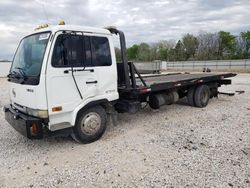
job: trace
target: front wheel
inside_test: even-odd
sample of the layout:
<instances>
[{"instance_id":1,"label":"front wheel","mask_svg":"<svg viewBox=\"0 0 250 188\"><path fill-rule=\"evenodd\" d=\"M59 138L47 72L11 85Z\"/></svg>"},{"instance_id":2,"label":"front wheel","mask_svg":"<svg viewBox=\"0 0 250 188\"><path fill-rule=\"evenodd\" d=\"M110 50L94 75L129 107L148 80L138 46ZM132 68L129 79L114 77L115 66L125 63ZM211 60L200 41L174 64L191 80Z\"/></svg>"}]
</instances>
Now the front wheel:
<instances>
[{"instance_id":1,"label":"front wheel","mask_svg":"<svg viewBox=\"0 0 250 188\"><path fill-rule=\"evenodd\" d=\"M85 111L81 112L80 113L77 118L76 123L73 129L72 138L78 142L81 143L89 143L93 142L97 140L102 136L106 129L106 125L107 117L105 110L100 106L96 106L90 108Z\"/></svg>"}]
</instances>

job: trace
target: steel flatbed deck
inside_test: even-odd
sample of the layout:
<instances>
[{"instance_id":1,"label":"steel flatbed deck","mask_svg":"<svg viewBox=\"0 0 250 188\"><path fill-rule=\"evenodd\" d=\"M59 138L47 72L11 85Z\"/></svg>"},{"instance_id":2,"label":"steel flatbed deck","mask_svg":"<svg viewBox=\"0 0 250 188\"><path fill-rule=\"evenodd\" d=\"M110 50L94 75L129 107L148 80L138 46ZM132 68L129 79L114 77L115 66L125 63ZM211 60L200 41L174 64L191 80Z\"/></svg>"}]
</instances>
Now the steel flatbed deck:
<instances>
[{"instance_id":1,"label":"steel flatbed deck","mask_svg":"<svg viewBox=\"0 0 250 188\"><path fill-rule=\"evenodd\" d=\"M177 87L184 86L195 85L195 84L212 82L216 81L226 83L225 78L233 77L237 75L236 74L230 73L212 73L214 74L209 73L193 74L182 73L178 73L176 74L162 74L156 75L142 76L143 79L147 86L151 88L152 91L157 91L169 89ZM139 78L135 78L138 85L139 85L143 84Z\"/></svg>"}]
</instances>

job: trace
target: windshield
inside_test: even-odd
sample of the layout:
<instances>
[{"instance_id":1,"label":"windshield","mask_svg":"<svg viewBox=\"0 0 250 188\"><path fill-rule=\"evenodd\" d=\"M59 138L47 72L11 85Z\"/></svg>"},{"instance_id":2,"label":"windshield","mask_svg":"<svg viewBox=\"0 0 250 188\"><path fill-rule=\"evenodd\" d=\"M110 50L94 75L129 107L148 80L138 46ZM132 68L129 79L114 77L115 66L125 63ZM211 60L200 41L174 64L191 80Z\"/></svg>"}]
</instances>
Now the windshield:
<instances>
[{"instance_id":1,"label":"windshield","mask_svg":"<svg viewBox=\"0 0 250 188\"><path fill-rule=\"evenodd\" d=\"M24 38L21 42L18 48L14 58L10 73L15 73L17 72L26 77L36 77L40 75L43 59L45 51L50 34L50 32L45 32L47 33L40 33L29 36Z\"/></svg>"}]
</instances>

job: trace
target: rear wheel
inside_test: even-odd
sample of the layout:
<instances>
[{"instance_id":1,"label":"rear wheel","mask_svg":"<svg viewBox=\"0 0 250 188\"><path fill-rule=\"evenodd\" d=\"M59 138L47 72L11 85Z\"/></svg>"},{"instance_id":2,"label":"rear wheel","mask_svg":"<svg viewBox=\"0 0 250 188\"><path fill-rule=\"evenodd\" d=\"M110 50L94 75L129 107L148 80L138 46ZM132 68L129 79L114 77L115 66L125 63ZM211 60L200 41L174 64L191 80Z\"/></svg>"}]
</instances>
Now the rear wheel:
<instances>
[{"instance_id":1,"label":"rear wheel","mask_svg":"<svg viewBox=\"0 0 250 188\"><path fill-rule=\"evenodd\" d=\"M195 106L202 108L206 106L207 106L208 103L210 98L210 88L206 85L202 85L196 88L198 89L195 90L194 97L194 102Z\"/></svg>"},{"instance_id":2,"label":"rear wheel","mask_svg":"<svg viewBox=\"0 0 250 188\"><path fill-rule=\"evenodd\" d=\"M195 88L196 87L193 87L189 89L187 95L187 99L190 106L195 106L194 100Z\"/></svg>"},{"instance_id":3,"label":"rear wheel","mask_svg":"<svg viewBox=\"0 0 250 188\"><path fill-rule=\"evenodd\" d=\"M85 111L81 112L80 113L76 121L76 123L73 129L72 138L78 142L81 143L89 143L93 142L97 140L102 136L106 129L106 125L107 117L105 110L100 106L97 106L90 108Z\"/></svg>"}]
</instances>

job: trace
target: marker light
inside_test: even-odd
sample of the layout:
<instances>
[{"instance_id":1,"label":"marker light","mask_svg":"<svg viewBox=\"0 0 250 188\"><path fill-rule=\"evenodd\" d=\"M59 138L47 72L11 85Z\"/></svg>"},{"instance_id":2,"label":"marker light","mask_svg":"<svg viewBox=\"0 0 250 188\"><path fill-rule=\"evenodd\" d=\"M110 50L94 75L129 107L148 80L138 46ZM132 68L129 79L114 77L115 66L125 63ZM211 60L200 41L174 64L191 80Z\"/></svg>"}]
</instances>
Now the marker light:
<instances>
[{"instance_id":1,"label":"marker light","mask_svg":"<svg viewBox=\"0 0 250 188\"><path fill-rule=\"evenodd\" d=\"M32 136L36 136L38 133L38 125L35 123L33 123L31 127L31 134Z\"/></svg>"},{"instance_id":2,"label":"marker light","mask_svg":"<svg viewBox=\"0 0 250 188\"><path fill-rule=\"evenodd\" d=\"M65 21L64 20L60 20L58 24L59 25L65 25Z\"/></svg>"},{"instance_id":3,"label":"marker light","mask_svg":"<svg viewBox=\"0 0 250 188\"><path fill-rule=\"evenodd\" d=\"M52 112L57 112L62 111L62 106L56 106L58 107L54 107L52 108Z\"/></svg>"},{"instance_id":4,"label":"marker light","mask_svg":"<svg viewBox=\"0 0 250 188\"><path fill-rule=\"evenodd\" d=\"M35 29L35 30L44 29L42 28L46 28L50 25L46 24L42 24L44 25L40 25L36 28Z\"/></svg>"}]
</instances>

